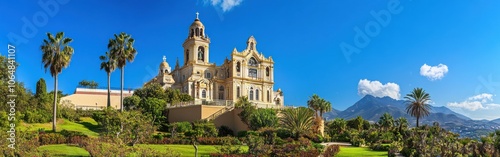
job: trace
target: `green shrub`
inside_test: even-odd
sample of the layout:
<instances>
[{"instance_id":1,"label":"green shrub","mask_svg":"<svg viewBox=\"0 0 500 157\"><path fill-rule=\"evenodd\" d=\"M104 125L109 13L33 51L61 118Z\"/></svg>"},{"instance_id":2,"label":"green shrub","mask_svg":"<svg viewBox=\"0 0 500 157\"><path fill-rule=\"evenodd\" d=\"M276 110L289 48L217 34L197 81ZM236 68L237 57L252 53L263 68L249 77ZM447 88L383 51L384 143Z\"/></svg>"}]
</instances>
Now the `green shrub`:
<instances>
[{"instance_id":1,"label":"green shrub","mask_svg":"<svg viewBox=\"0 0 500 157\"><path fill-rule=\"evenodd\" d=\"M45 133L41 132L43 133L39 133L39 138L38 138L40 146L41 145L45 145L58 144L62 144L66 143L66 138L62 135L59 133Z\"/></svg>"},{"instance_id":2,"label":"green shrub","mask_svg":"<svg viewBox=\"0 0 500 157\"><path fill-rule=\"evenodd\" d=\"M45 123L50 122L52 118L51 114L44 110L40 110L36 109L34 110L29 110L25 111L23 119L26 123Z\"/></svg>"}]
</instances>

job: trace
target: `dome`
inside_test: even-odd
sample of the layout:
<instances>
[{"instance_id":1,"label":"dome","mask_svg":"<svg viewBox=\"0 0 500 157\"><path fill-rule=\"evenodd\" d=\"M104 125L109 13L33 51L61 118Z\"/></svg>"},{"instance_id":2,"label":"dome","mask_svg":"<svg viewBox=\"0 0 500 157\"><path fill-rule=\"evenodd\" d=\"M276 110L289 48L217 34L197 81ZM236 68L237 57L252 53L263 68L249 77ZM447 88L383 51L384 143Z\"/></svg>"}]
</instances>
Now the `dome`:
<instances>
[{"instance_id":1,"label":"dome","mask_svg":"<svg viewBox=\"0 0 500 157\"><path fill-rule=\"evenodd\" d=\"M190 27L193 28L204 28L204 26L200 20L199 19L195 19L193 23L192 23Z\"/></svg>"},{"instance_id":2,"label":"dome","mask_svg":"<svg viewBox=\"0 0 500 157\"><path fill-rule=\"evenodd\" d=\"M169 64L166 62L166 56L163 56L163 61L164 62L160 63L160 67L159 65L160 69L170 68Z\"/></svg>"},{"instance_id":3,"label":"dome","mask_svg":"<svg viewBox=\"0 0 500 157\"><path fill-rule=\"evenodd\" d=\"M170 67L168 63L164 61L164 63L163 61L160 65L160 68L166 68Z\"/></svg>"}]
</instances>

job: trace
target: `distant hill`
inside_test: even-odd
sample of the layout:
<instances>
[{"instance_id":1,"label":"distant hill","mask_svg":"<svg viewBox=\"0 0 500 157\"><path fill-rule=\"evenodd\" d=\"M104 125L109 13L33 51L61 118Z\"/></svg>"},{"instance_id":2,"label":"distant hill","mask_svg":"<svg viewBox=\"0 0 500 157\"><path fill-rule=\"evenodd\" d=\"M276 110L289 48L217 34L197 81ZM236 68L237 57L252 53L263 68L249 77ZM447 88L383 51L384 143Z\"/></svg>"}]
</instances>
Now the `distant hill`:
<instances>
[{"instance_id":1,"label":"distant hill","mask_svg":"<svg viewBox=\"0 0 500 157\"><path fill-rule=\"evenodd\" d=\"M401 117L406 117L412 126L416 125L416 119L406 113L406 102L403 100L396 100L389 97L376 97L369 95L367 95L354 104L343 111L341 111L334 109L330 112L324 114L324 117L328 120L336 118L343 118L347 120L360 116L369 121L374 122L378 122L379 118L385 113L391 114L395 119ZM500 129L500 119L494 120L494 122L490 121L476 121L466 116L455 112L444 106L438 107L432 106L430 115L421 119L420 122L421 125L426 124L432 125L432 123L437 122L446 129L454 131L464 136L471 137L480 137L474 130L480 130L481 134L489 130Z\"/></svg>"},{"instance_id":2,"label":"distant hill","mask_svg":"<svg viewBox=\"0 0 500 157\"><path fill-rule=\"evenodd\" d=\"M500 124L500 118L497 119L493 120L490 121L497 123L498 124Z\"/></svg>"}]
</instances>

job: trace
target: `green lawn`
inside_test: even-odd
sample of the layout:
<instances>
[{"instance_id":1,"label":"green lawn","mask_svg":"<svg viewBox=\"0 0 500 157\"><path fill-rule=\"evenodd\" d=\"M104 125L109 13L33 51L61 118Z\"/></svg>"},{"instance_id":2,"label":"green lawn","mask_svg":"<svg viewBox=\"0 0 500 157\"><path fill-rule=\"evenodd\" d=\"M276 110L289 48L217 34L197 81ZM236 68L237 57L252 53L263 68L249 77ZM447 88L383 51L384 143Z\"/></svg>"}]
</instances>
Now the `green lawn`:
<instances>
[{"instance_id":1,"label":"green lawn","mask_svg":"<svg viewBox=\"0 0 500 157\"><path fill-rule=\"evenodd\" d=\"M71 146L64 144L59 144L57 145L46 145L38 147L38 150L42 152L44 151L48 151L50 155L50 156L59 157L79 157L84 156L86 157L91 155L84 149L76 146Z\"/></svg>"},{"instance_id":2,"label":"green lawn","mask_svg":"<svg viewBox=\"0 0 500 157\"><path fill-rule=\"evenodd\" d=\"M171 148L170 149L178 152L181 153L181 156L194 156L195 151L193 146L191 145L149 145L139 144L138 147L142 147L151 148L158 151L165 152L166 150L166 148ZM198 148L198 155L201 156L208 156L212 153L217 153L218 151L216 147L218 146L210 145L199 145ZM247 152L248 150L248 146L243 146L241 147L244 152Z\"/></svg>"},{"instance_id":3,"label":"green lawn","mask_svg":"<svg viewBox=\"0 0 500 157\"><path fill-rule=\"evenodd\" d=\"M81 132L91 137L98 137L99 133L97 131L98 126L96 121L90 117L80 117L81 121L79 122L72 122L66 119L62 119L58 120L57 126L57 130L60 131L64 129L70 131L76 131ZM48 131L52 130L52 123L26 123L22 122L19 128L21 130L25 130L29 128L29 130L37 130L41 128L42 128Z\"/></svg>"},{"instance_id":4,"label":"green lawn","mask_svg":"<svg viewBox=\"0 0 500 157\"><path fill-rule=\"evenodd\" d=\"M342 157L383 157L381 156L386 157L388 156L388 152L386 151L373 151L368 148L364 147L340 147L340 152L335 156Z\"/></svg>"},{"instance_id":5,"label":"green lawn","mask_svg":"<svg viewBox=\"0 0 500 157\"><path fill-rule=\"evenodd\" d=\"M59 144L57 145L49 145L41 146L37 149L42 152L47 151L52 156L60 157L64 156L66 157L68 156L72 157L81 156L90 156L89 154L85 149L74 146L69 146L65 144ZM166 152L166 148L170 148L170 149L181 153L181 156L194 156L195 151L192 145L154 145L144 144L140 144L136 147L150 148L162 152ZM208 156L212 153L218 152L217 148L215 148L219 146L209 145L198 145L198 156ZM248 146L242 146L242 151L247 152L248 150Z\"/></svg>"}]
</instances>

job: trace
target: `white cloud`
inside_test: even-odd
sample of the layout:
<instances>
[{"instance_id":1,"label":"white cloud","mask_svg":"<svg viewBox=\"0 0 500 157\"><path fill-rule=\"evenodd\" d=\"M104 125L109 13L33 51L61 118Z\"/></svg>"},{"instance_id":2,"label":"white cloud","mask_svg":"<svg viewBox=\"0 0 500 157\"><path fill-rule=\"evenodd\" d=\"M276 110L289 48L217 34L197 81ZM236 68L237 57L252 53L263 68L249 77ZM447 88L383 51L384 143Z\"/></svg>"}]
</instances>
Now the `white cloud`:
<instances>
[{"instance_id":1,"label":"white cloud","mask_svg":"<svg viewBox=\"0 0 500 157\"><path fill-rule=\"evenodd\" d=\"M431 80L431 81L436 80L442 79L447 72L448 72L448 67L446 66L448 65L440 64L436 66L430 66L426 64L424 64L420 69L420 75L424 76Z\"/></svg>"},{"instance_id":2,"label":"white cloud","mask_svg":"<svg viewBox=\"0 0 500 157\"><path fill-rule=\"evenodd\" d=\"M229 11L234 7L240 5L243 0L205 0L205 3L209 2L212 6L216 7L220 7L224 13L225 12Z\"/></svg>"},{"instance_id":3,"label":"white cloud","mask_svg":"<svg viewBox=\"0 0 500 157\"><path fill-rule=\"evenodd\" d=\"M389 82L385 84L380 83L382 82L376 81L372 81L365 79L363 79L359 81L358 86L358 94L362 96L368 95L372 95L377 97L381 97L388 96L394 99L399 100L400 96L400 88L398 84L393 83Z\"/></svg>"},{"instance_id":4,"label":"white cloud","mask_svg":"<svg viewBox=\"0 0 500 157\"><path fill-rule=\"evenodd\" d=\"M492 100L493 95L492 94L484 93L482 94L481 94L470 97L464 101L462 102L452 102L447 104L448 107L457 108L468 109L466 110L474 111L482 109L491 109L500 107L500 104L496 104L492 103L493 99Z\"/></svg>"}]
</instances>

